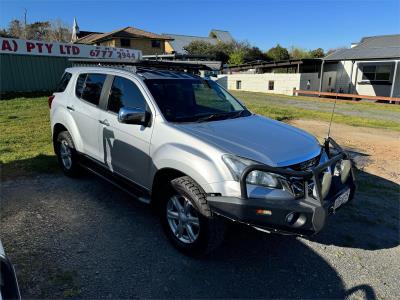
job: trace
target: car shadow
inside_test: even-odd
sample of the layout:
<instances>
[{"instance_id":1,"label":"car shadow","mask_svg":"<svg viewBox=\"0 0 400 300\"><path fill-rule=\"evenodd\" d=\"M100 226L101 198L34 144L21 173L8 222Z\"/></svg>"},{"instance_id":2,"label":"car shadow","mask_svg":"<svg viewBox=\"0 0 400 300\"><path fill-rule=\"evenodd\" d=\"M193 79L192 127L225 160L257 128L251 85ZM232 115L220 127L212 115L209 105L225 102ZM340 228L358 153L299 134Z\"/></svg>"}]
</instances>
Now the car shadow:
<instances>
[{"instance_id":1,"label":"car shadow","mask_svg":"<svg viewBox=\"0 0 400 300\"><path fill-rule=\"evenodd\" d=\"M335 269L319 254L306 245L302 240L294 237L265 234L250 228L237 225L229 226L224 243L216 250L205 257L193 258L185 256L173 248L164 236L156 215L146 206L133 200L113 187L105 185L101 182L93 198L96 203L107 207L108 217L103 219L93 228L82 228L79 234L81 241L91 241L80 254L80 260L87 263L96 263L97 274L108 274L104 276L97 276L89 271L83 275L88 284L95 286L97 294L81 294L84 298L103 294L118 298L125 298L135 295L153 298L343 298L361 292L369 299L376 299L374 291L369 285L357 286L348 291ZM112 226L112 232L105 232L101 228ZM81 264L69 261L77 270ZM111 199L99 195L112 194ZM99 180L86 178L90 183ZM96 256L96 262L93 261L93 252ZM72 249L75 243L71 241ZM98 237L93 241L92 236ZM80 249L80 244L75 246Z\"/></svg>"},{"instance_id":2,"label":"car shadow","mask_svg":"<svg viewBox=\"0 0 400 300\"><path fill-rule=\"evenodd\" d=\"M362 171L356 171L357 185L357 189L354 200L340 210L334 215L330 217L323 231L310 239L316 242L328 245L334 245L342 247L357 248L368 250L389 249L399 245L399 239L400 225L398 221L400 208L400 204L398 196L400 191L400 185L396 183L375 175Z\"/></svg>"}]
</instances>

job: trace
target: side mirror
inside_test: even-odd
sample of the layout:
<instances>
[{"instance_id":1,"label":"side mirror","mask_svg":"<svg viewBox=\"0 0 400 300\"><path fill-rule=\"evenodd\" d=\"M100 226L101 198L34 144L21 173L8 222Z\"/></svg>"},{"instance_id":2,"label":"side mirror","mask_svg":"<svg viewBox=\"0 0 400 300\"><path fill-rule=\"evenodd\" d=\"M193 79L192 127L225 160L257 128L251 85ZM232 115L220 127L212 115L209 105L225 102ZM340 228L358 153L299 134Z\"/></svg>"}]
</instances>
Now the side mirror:
<instances>
[{"instance_id":1,"label":"side mirror","mask_svg":"<svg viewBox=\"0 0 400 300\"><path fill-rule=\"evenodd\" d=\"M142 125L147 126L150 120L150 113L142 109L138 108L121 107L119 111L118 116L118 120L120 123Z\"/></svg>"}]
</instances>

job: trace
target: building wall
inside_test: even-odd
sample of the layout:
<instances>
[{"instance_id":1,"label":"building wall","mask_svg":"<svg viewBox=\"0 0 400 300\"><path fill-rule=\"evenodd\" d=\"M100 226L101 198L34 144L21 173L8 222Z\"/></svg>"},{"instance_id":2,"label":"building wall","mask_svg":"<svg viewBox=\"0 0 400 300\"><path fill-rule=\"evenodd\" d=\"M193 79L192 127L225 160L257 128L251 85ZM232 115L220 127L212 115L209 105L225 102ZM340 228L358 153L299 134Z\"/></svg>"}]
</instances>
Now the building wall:
<instances>
[{"instance_id":1,"label":"building wall","mask_svg":"<svg viewBox=\"0 0 400 300\"><path fill-rule=\"evenodd\" d=\"M60 79L65 69L65 68L72 66L66 57L62 57L40 56L28 55L0 54L0 94L11 92L24 92L53 91Z\"/></svg>"},{"instance_id":2,"label":"building wall","mask_svg":"<svg viewBox=\"0 0 400 300\"><path fill-rule=\"evenodd\" d=\"M371 83L367 81L363 80L362 66L366 64L378 65L381 64L387 64L389 62L384 62L366 63L362 61L358 61L354 62L354 66L352 67L353 64L352 61L341 61L336 64L336 83L334 87L334 92L351 93L360 95L379 96L390 96L391 84L383 84ZM400 86L399 74L398 72L395 83L394 94L399 94ZM329 72L324 72L324 79L323 86L324 88L326 83ZM394 62L391 62L392 66L392 72L390 82L393 82L394 72ZM351 72L353 67L353 73ZM323 92L325 89L323 88Z\"/></svg>"},{"instance_id":3,"label":"building wall","mask_svg":"<svg viewBox=\"0 0 400 300\"><path fill-rule=\"evenodd\" d=\"M152 45L152 39L141 38L139 39L129 39L131 40L130 44L130 48L134 49L141 50L143 55L149 55L164 54L165 52L165 42L161 40L160 41L160 47L158 48L153 48ZM100 43L100 45L105 46L109 46L122 48L120 38L116 38Z\"/></svg>"},{"instance_id":4,"label":"building wall","mask_svg":"<svg viewBox=\"0 0 400 300\"><path fill-rule=\"evenodd\" d=\"M226 88L232 90L237 90L237 81L241 81L241 90L246 91L270 93L280 94L293 95L293 89L307 89L307 83L310 79L310 90L318 90L319 82L318 73L305 73L301 74L297 73L265 73L263 74L238 74L218 75L217 82ZM274 81L274 89L269 91L269 82Z\"/></svg>"},{"instance_id":5,"label":"building wall","mask_svg":"<svg viewBox=\"0 0 400 300\"><path fill-rule=\"evenodd\" d=\"M174 50L170 43L168 42L170 41L165 41L165 46L164 44L165 50L165 52L168 54L170 54L174 52Z\"/></svg>"}]
</instances>

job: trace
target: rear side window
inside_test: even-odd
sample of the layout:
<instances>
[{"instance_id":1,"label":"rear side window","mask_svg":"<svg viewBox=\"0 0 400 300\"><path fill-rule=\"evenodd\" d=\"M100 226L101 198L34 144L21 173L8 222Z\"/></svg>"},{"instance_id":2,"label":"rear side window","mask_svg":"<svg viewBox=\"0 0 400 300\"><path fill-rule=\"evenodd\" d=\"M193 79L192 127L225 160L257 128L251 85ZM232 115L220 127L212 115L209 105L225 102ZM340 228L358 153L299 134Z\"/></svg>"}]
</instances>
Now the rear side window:
<instances>
[{"instance_id":1,"label":"rear side window","mask_svg":"<svg viewBox=\"0 0 400 300\"><path fill-rule=\"evenodd\" d=\"M141 92L135 83L128 79L121 77L115 76L111 89L108 105L108 110L114 112L118 113L121 107L140 108L146 111L146 102Z\"/></svg>"},{"instance_id":2,"label":"rear side window","mask_svg":"<svg viewBox=\"0 0 400 300\"><path fill-rule=\"evenodd\" d=\"M84 83L82 92L81 93L81 99L82 99L86 101L95 105L99 105L100 97L103 85L106 78L106 74L87 74L86 79ZM77 90L78 90L78 84L82 84L79 81L80 78L78 78L77 86ZM77 93L78 94L79 90Z\"/></svg>"},{"instance_id":3,"label":"rear side window","mask_svg":"<svg viewBox=\"0 0 400 300\"><path fill-rule=\"evenodd\" d=\"M85 82L87 75L88 74L80 74L77 80L75 91L77 97L80 98L81 98L83 89L84 87Z\"/></svg>"},{"instance_id":4,"label":"rear side window","mask_svg":"<svg viewBox=\"0 0 400 300\"><path fill-rule=\"evenodd\" d=\"M58 93L64 92L72 76L72 74L68 72L65 72L62 77L56 88L55 92Z\"/></svg>"}]
</instances>

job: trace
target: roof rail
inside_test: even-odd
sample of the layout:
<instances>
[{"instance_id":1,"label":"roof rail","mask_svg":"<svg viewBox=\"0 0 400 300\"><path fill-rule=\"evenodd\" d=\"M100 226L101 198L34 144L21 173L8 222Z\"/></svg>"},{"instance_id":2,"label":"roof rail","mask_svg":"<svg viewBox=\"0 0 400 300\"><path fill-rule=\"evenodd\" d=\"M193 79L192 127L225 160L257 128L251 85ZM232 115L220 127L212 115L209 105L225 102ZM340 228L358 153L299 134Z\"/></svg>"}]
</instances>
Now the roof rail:
<instances>
[{"instance_id":1,"label":"roof rail","mask_svg":"<svg viewBox=\"0 0 400 300\"><path fill-rule=\"evenodd\" d=\"M99 66L121 68L136 72L136 68L146 68L177 71L190 72L204 70L212 70L211 68L203 64L200 64L196 62L185 62L152 60L126 60L104 59L86 59L72 58L68 60L73 63L74 66Z\"/></svg>"}]
</instances>

